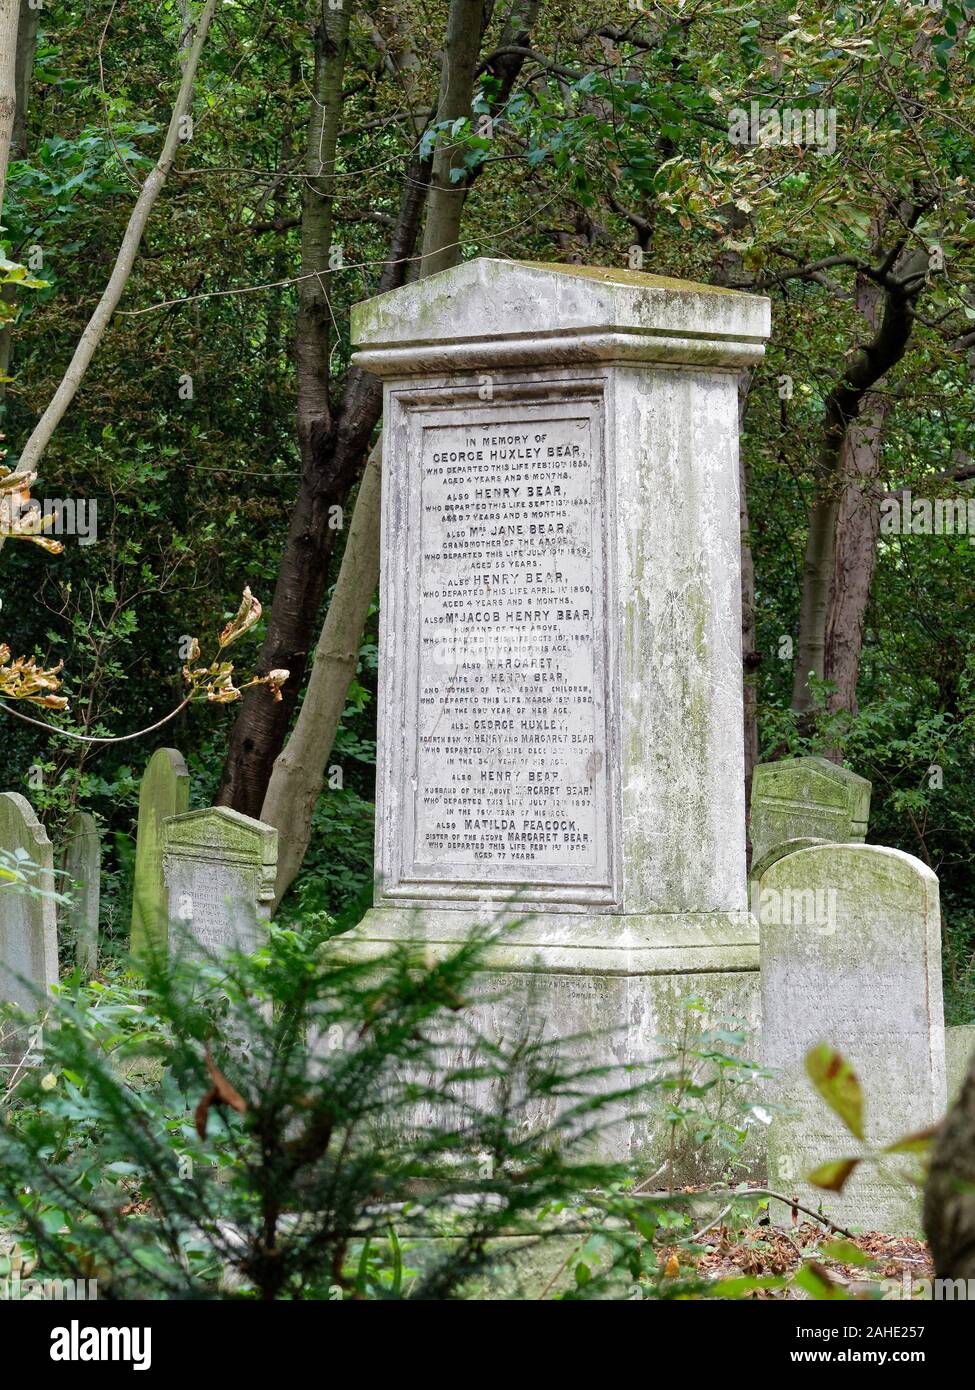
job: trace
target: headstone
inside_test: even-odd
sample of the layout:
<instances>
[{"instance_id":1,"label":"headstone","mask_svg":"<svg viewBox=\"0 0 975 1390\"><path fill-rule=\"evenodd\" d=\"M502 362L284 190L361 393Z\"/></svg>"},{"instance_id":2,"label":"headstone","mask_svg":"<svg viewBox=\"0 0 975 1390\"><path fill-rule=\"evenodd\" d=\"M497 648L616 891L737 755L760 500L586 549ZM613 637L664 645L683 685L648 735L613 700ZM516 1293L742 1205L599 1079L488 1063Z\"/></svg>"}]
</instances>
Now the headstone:
<instances>
[{"instance_id":1,"label":"headstone","mask_svg":"<svg viewBox=\"0 0 975 1390\"><path fill-rule=\"evenodd\" d=\"M975 1025L956 1025L946 1028L946 1054L947 1094L949 1106L957 1099L975 1053Z\"/></svg>"},{"instance_id":2,"label":"headstone","mask_svg":"<svg viewBox=\"0 0 975 1390\"><path fill-rule=\"evenodd\" d=\"M262 943L273 900L277 861L277 831L272 827L227 808L210 808L167 819L163 828L163 865L169 905L169 945L176 950L179 942L186 941L188 952L219 958L227 950L253 951Z\"/></svg>"},{"instance_id":3,"label":"headstone","mask_svg":"<svg viewBox=\"0 0 975 1390\"><path fill-rule=\"evenodd\" d=\"M928 867L900 850L864 845L823 845L795 851L773 864L760 879L760 914L763 1062L778 1073L773 1096L788 1112L775 1114L769 1130L769 1187L814 1209L822 1208L838 1225L907 1235L919 1229L918 1195L904 1170L916 1167L916 1158L887 1158L884 1168L862 1162L839 1195L808 1184L807 1174L828 1162L873 1151L934 1124L944 1113L946 1102L938 879ZM865 1146L854 1138L816 1090L805 1071L806 1054L823 1042L843 1055L854 1068L865 1098ZM788 1222L791 1208L773 1202L773 1220Z\"/></svg>"},{"instance_id":4,"label":"headstone","mask_svg":"<svg viewBox=\"0 0 975 1390\"><path fill-rule=\"evenodd\" d=\"M152 755L144 773L140 791L131 930L131 952L137 958L165 948L168 918L168 910L162 866L162 824L167 818L187 812L189 802L189 776L183 756L175 749L161 748Z\"/></svg>"},{"instance_id":5,"label":"headstone","mask_svg":"<svg viewBox=\"0 0 975 1390\"><path fill-rule=\"evenodd\" d=\"M62 936L73 948L77 964L86 975L92 975L97 968L101 861L101 844L96 822L90 812L78 811L73 814L67 823L63 862L62 891L71 898L71 905L64 908L61 917Z\"/></svg>"},{"instance_id":6,"label":"headstone","mask_svg":"<svg viewBox=\"0 0 975 1390\"><path fill-rule=\"evenodd\" d=\"M753 866L782 843L797 838L806 838L836 843L863 842L867 830L871 790L870 781L821 757L808 757L756 765L753 774L750 825Z\"/></svg>"},{"instance_id":7,"label":"headstone","mask_svg":"<svg viewBox=\"0 0 975 1390\"><path fill-rule=\"evenodd\" d=\"M739 369L760 360L769 327L769 303L762 298L621 270L479 259L378 297L352 310L357 364L385 379L376 904L343 949L371 955L394 943L462 944L484 920L517 924L487 959L498 985L517 1001L535 997L553 1035L625 1033L593 1047L618 1060L650 1058L654 1037L677 1025L680 998L703 994L719 1016L756 1012L757 930L747 911L742 742L728 733L741 727L737 384ZM626 1154L649 1143L643 1125L614 1145Z\"/></svg>"},{"instance_id":8,"label":"headstone","mask_svg":"<svg viewBox=\"0 0 975 1390\"><path fill-rule=\"evenodd\" d=\"M15 1004L29 1013L37 1011L43 996L58 980L58 953L54 897L53 852L50 840L29 803L21 794L0 793L0 848L23 861L26 884L17 884L0 877L0 1000ZM22 1040L8 1033L3 1040L3 1053L14 1056Z\"/></svg>"}]
</instances>

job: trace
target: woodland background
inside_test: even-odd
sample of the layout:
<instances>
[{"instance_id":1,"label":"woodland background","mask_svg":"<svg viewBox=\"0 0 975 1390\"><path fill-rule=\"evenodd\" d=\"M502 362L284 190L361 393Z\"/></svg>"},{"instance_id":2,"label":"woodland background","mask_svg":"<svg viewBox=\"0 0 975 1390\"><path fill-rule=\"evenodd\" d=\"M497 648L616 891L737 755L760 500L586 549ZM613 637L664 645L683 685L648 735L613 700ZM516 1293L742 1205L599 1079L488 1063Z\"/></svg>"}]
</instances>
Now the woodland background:
<instances>
[{"instance_id":1,"label":"woodland background","mask_svg":"<svg viewBox=\"0 0 975 1390\"><path fill-rule=\"evenodd\" d=\"M138 777L153 747L173 743L189 758L195 806L219 800L278 823L295 874L283 915L353 912L371 877L375 737L377 489L379 388L349 366L348 306L397 283L477 255L616 266L757 290L773 299L773 334L764 365L741 386L746 761L813 751L841 759L875 784L869 840L901 847L932 865L942 880L948 1022L975 1019L975 609L969 537L880 534L884 497L967 497L972 485L975 313L975 45L964 6L674 3L478 0L317 3L226 0L216 7L197 76L192 125L152 214L119 310L43 460L34 496L95 499L99 539L53 558L32 546L7 545L0 566L2 640L51 666L63 657L70 713L43 717L80 733L120 735L155 722L182 700L182 639L217 631L250 584L266 614L235 654L240 669L292 671L280 705L259 688L234 705L194 705L149 740L93 748L53 738L0 712L6 789L25 791L55 833L75 805L94 810L107 832L105 927L121 950L126 943ZM40 290L4 286L2 421L10 467L51 398L111 271L134 200L163 143L198 5L136 1L23 4L17 43L12 143L3 213L6 255L46 283ZM751 104L835 112L837 149L731 143L728 113ZM304 700L308 712L268 794L271 771ZM306 674L327 620L312 696Z\"/></svg>"}]
</instances>

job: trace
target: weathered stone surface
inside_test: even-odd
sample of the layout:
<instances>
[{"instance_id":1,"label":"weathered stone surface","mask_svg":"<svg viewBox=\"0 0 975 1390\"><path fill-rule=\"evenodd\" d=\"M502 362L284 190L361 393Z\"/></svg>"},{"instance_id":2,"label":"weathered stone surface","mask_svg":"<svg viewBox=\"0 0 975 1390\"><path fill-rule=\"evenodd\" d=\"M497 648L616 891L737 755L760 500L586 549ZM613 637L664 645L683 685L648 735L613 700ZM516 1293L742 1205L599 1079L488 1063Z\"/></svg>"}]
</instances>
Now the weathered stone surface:
<instances>
[{"instance_id":1,"label":"weathered stone surface","mask_svg":"<svg viewBox=\"0 0 975 1390\"><path fill-rule=\"evenodd\" d=\"M77 964L88 976L97 969L101 860L101 841L94 817L89 812L79 811L72 815L66 827L62 867L64 875L62 891L71 898L71 905L61 910L61 936L73 948Z\"/></svg>"},{"instance_id":2,"label":"weathered stone surface","mask_svg":"<svg viewBox=\"0 0 975 1390\"><path fill-rule=\"evenodd\" d=\"M871 789L869 781L823 758L809 757L757 765L753 774L750 825L753 866L782 843L798 837L840 843L863 841L867 830Z\"/></svg>"},{"instance_id":3,"label":"weathered stone surface","mask_svg":"<svg viewBox=\"0 0 975 1390\"><path fill-rule=\"evenodd\" d=\"M906 1234L919 1229L918 1195L903 1175L887 1178L874 1164L860 1164L841 1194L823 1192L804 1181L809 1172L825 1162L866 1152L819 1096L805 1073L804 1058L812 1048L825 1041L852 1063L865 1095L866 1146L874 1150L936 1122L944 1112L946 1100L938 881L923 863L897 850L865 845L823 845L799 850L776 861L760 879L760 916L763 1060L780 1074L773 1096L792 1113L775 1115L769 1137L769 1186L817 1209L820 1205L839 1225ZM789 1210L773 1203L775 1220L789 1221ZM898 1159L887 1159L887 1168L911 1166Z\"/></svg>"},{"instance_id":4,"label":"weathered stone surface","mask_svg":"<svg viewBox=\"0 0 975 1390\"><path fill-rule=\"evenodd\" d=\"M946 1064L948 1104L953 1103L957 1098L968 1071L975 1049L975 1025L957 1025L946 1028Z\"/></svg>"},{"instance_id":5,"label":"weathered stone surface","mask_svg":"<svg viewBox=\"0 0 975 1390\"><path fill-rule=\"evenodd\" d=\"M168 910L162 866L162 823L169 817L186 813L189 803L189 776L183 756L175 749L161 748L152 755L144 773L140 790L131 935L131 951L137 958L157 950L165 950L167 932Z\"/></svg>"},{"instance_id":6,"label":"weathered stone surface","mask_svg":"<svg viewBox=\"0 0 975 1390\"><path fill-rule=\"evenodd\" d=\"M746 911L742 745L727 732L741 723L736 369L759 358L768 328L767 301L630 272L478 260L358 306L352 318L359 363L385 378L383 551L381 587L381 708L378 761L376 903L350 945L362 951L433 934L439 944L464 941L483 912L527 924L503 949L502 974L534 973L533 991L548 990L547 1025L559 1036L575 1030L574 993L591 1001L587 1027L631 1026L627 1048L651 1047L662 976L706 971L755 972L757 932Z\"/></svg>"},{"instance_id":7,"label":"weathered stone surface","mask_svg":"<svg viewBox=\"0 0 975 1390\"><path fill-rule=\"evenodd\" d=\"M829 842L818 838L808 837L798 837L781 842L770 849L759 859L753 859L749 874L749 905L752 913L757 919L760 880L765 873L776 861L798 850Z\"/></svg>"},{"instance_id":8,"label":"weathered stone surface","mask_svg":"<svg viewBox=\"0 0 975 1390\"><path fill-rule=\"evenodd\" d=\"M277 829L227 808L210 808L170 818L163 824L163 868L169 906L169 947L183 949L176 943L184 942L187 950L218 958L227 950L254 950L263 940L273 898L277 858Z\"/></svg>"},{"instance_id":9,"label":"weathered stone surface","mask_svg":"<svg viewBox=\"0 0 975 1390\"><path fill-rule=\"evenodd\" d=\"M23 858L27 883L23 885L0 881L0 999L33 1013L40 1006L44 993L58 981L58 955L54 899L48 895L54 892L53 853L51 842L28 801L19 793L1 793L0 798L0 846L9 854ZM4 1038L4 1051L16 1046L16 1039ZM24 891L25 886L39 891Z\"/></svg>"}]
</instances>

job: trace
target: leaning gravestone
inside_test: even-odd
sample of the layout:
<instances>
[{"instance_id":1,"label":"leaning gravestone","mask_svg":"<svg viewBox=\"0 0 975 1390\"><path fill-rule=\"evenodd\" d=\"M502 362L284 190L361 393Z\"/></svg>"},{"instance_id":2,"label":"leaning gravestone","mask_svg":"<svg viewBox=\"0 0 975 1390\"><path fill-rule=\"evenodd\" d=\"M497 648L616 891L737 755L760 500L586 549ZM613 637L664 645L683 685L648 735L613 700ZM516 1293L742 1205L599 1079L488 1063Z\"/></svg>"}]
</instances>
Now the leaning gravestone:
<instances>
[{"instance_id":1,"label":"leaning gravestone","mask_svg":"<svg viewBox=\"0 0 975 1390\"><path fill-rule=\"evenodd\" d=\"M101 850L100 838L94 817L88 812L80 811L73 814L67 824L63 860L64 890L71 900L70 906L63 908L61 921L62 935L72 946L77 964L86 975L92 975L97 967L100 894Z\"/></svg>"},{"instance_id":2,"label":"leaning gravestone","mask_svg":"<svg viewBox=\"0 0 975 1390\"><path fill-rule=\"evenodd\" d=\"M807 1052L825 1042L853 1065L865 1098L865 1141L873 1151L936 1123L944 1113L946 1098L938 880L923 863L899 850L863 845L826 845L797 850L773 864L761 878L760 912L763 1061L776 1071L775 1098L788 1112L774 1115L769 1132L769 1187L815 1209L821 1207L837 1225L907 1235L919 1229L918 1196L902 1170L916 1168L917 1159L887 1158L892 1177L870 1162L859 1165L840 1194L810 1186L805 1177L824 1163L866 1152L814 1088L804 1069ZM773 1220L789 1221L790 1207L773 1202Z\"/></svg>"},{"instance_id":3,"label":"leaning gravestone","mask_svg":"<svg viewBox=\"0 0 975 1390\"><path fill-rule=\"evenodd\" d=\"M53 849L45 831L27 800L19 793L1 793L0 798L0 848L22 860L27 882L22 886L0 879L0 1000L15 1004L31 1014L37 1009L41 998L58 981L58 954L54 898ZM3 1051L9 1054L12 1040L14 1051L20 1039L4 1038Z\"/></svg>"},{"instance_id":4,"label":"leaning gravestone","mask_svg":"<svg viewBox=\"0 0 975 1390\"><path fill-rule=\"evenodd\" d=\"M787 841L800 838L837 843L863 842L867 830L872 783L850 771L821 757L807 757L757 765L753 773L750 822L753 866L757 866L767 855Z\"/></svg>"},{"instance_id":5,"label":"leaning gravestone","mask_svg":"<svg viewBox=\"0 0 975 1390\"><path fill-rule=\"evenodd\" d=\"M167 818L187 812L189 802L189 776L183 756L175 749L161 748L153 754L147 765L140 789L131 933L131 952L137 958L165 948L168 918L168 910L162 866L162 824Z\"/></svg>"},{"instance_id":6,"label":"leaning gravestone","mask_svg":"<svg viewBox=\"0 0 975 1390\"><path fill-rule=\"evenodd\" d=\"M742 744L727 731L741 727L737 382L740 369L760 360L770 323L767 299L628 271L479 259L357 305L351 314L357 364L385 379L376 904L342 949L371 956L396 943L425 943L438 952L459 946L486 922L515 924L485 957L488 994L512 1000L483 1024L501 1030L533 1000L551 1035L591 1037L593 1062L649 1061L657 1036L681 1031L681 999L701 994L718 1017L756 1016L758 935L746 904ZM615 1131L609 1151L619 1156L659 1154L661 1138L640 1125Z\"/></svg>"},{"instance_id":7,"label":"leaning gravestone","mask_svg":"<svg viewBox=\"0 0 975 1390\"><path fill-rule=\"evenodd\" d=\"M166 820L163 829L163 862L169 909L169 945L187 941L189 952L218 958L227 950L253 951L262 943L273 900L277 861L277 831L272 827L225 807L192 812Z\"/></svg>"}]
</instances>

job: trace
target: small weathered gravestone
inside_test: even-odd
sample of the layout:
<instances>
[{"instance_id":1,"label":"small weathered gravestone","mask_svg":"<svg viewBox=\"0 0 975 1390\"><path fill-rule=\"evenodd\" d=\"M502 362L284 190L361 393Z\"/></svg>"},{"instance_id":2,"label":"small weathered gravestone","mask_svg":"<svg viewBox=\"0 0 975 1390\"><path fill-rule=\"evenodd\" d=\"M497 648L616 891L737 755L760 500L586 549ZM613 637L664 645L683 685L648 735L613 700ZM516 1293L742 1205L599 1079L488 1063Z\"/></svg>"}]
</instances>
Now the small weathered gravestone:
<instances>
[{"instance_id":1,"label":"small weathered gravestone","mask_svg":"<svg viewBox=\"0 0 975 1390\"><path fill-rule=\"evenodd\" d=\"M975 1051L975 1025L957 1025L946 1028L946 1062L948 1101L950 1105L956 1100L966 1077Z\"/></svg>"},{"instance_id":2,"label":"small weathered gravestone","mask_svg":"<svg viewBox=\"0 0 975 1390\"><path fill-rule=\"evenodd\" d=\"M226 950L254 950L261 944L273 900L277 861L277 829L227 808L210 808L167 819L163 827L163 866L169 906L169 944L177 950L181 941L189 944L189 951L217 957Z\"/></svg>"},{"instance_id":3,"label":"small weathered gravestone","mask_svg":"<svg viewBox=\"0 0 975 1390\"><path fill-rule=\"evenodd\" d=\"M88 812L78 811L68 820L63 858L63 891L71 898L71 904L63 909L61 916L62 935L73 947L77 964L87 976L97 969L100 892L101 852L100 838L94 817Z\"/></svg>"},{"instance_id":4,"label":"small weathered gravestone","mask_svg":"<svg viewBox=\"0 0 975 1390\"><path fill-rule=\"evenodd\" d=\"M161 748L154 753L146 767L140 791L131 931L131 951L137 957L165 948L168 918L168 911L162 865L162 824L167 818L187 812L189 802L189 776L183 756L175 749Z\"/></svg>"},{"instance_id":5,"label":"small weathered gravestone","mask_svg":"<svg viewBox=\"0 0 975 1390\"><path fill-rule=\"evenodd\" d=\"M800 838L840 843L863 842L867 830L871 790L870 782L854 773L823 758L807 757L757 765L753 774L750 825L753 865L757 866L768 853L787 841Z\"/></svg>"},{"instance_id":6,"label":"small weathered gravestone","mask_svg":"<svg viewBox=\"0 0 975 1390\"><path fill-rule=\"evenodd\" d=\"M918 1195L908 1179L917 1159L888 1156L882 1165L860 1162L840 1194L809 1185L807 1175L825 1163L876 1151L898 1139L931 1126L943 1116L946 1100L938 880L929 867L901 851L875 846L830 844L797 850L774 863L761 878L759 905L764 1064L775 1070L774 1099L787 1111L774 1114L769 1133L769 1187L815 1210L820 1207L839 1225L906 1235L919 1228ZM864 1096L864 1143L854 1137L815 1088L804 1067L807 1054L823 1042L843 1055L855 1070ZM772 1220L789 1221L790 1207L773 1202Z\"/></svg>"},{"instance_id":7,"label":"small weathered gravestone","mask_svg":"<svg viewBox=\"0 0 975 1390\"><path fill-rule=\"evenodd\" d=\"M20 861L23 883L0 877L0 1000L15 1004L29 1012L36 1011L42 995L58 981L58 956L54 898L53 853L51 842L28 801L19 793L1 793L0 798L0 848ZM9 1051L11 1038L4 1038L4 1053Z\"/></svg>"}]
</instances>

